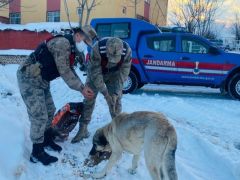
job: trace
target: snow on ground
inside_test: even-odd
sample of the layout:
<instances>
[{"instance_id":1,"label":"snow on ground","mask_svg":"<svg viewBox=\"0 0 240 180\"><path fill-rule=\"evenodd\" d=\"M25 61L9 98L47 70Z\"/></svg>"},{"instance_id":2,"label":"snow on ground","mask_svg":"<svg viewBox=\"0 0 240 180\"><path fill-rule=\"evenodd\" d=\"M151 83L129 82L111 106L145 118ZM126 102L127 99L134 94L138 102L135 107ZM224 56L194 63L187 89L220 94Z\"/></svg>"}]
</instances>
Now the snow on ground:
<instances>
[{"instance_id":1,"label":"snow on ground","mask_svg":"<svg viewBox=\"0 0 240 180\"><path fill-rule=\"evenodd\" d=\"M177 172L180 180L240 180L240 102L232 100L227 97L222 97L217 90L207 88L172 86L163 86L149 85L133 94L124 95L123 100L123 111L130 112L141 110L147 110L161 112L165 114L176 128L178 136L178 149L176 155ZM71 144L70 141L77 131L77 126L71 134L68 141L61 143L63 150L60 154L52 152L48 153L58 156L59 160L57 163L45 168L42 164L33 164L28 161L31 150L31 143L29 137L29 123L26 111L17 88L16 75L17 65L10 65L6 66L0 66L0 156L0 179L19 179L23 180L34 179L80 179L81 171L92 172L100 171L106 162L101 163L98 167L92 168L87 168L82 166L85 158L86 158L91 147L92 136L97 128L101 127L105 124L110 121L110 116L107 109L108 109L103 97L99 95L90 127L91 137L78 144ZM137 180L141 179L146 180L150 178L142 155L136 176L126 173L131 164L131 155L125 153L119 162L105 179L110 180L118 180L126 179ZM70 90L63 82L61 78L52 83L52 92L56 107L59 109L68 102L73 102L82 101L82 96L80 93Z\"/></svg>"},{"instance_id":2,"label":"snow on ground","mask_svg":"<svg viewBox=\"0 0 240 180\"><path fill-rule=\"evenodd\" d=\"M24 25L14 24L4 24L0 23L0 30L17 30L21 31L25 30L41 32L42 31L46 31L51 32L55 31L56 32L60 32L62 28L63 29L69 29L69 23L67 22L42 22L38 23L29 23ZM74 22L71 22L71 26L74 27L78 26L78 23Z\"/></svg>"},{"instance_id":3,"label":"snow on ground","mask_svg":"<svg viewBox=\"0 0 240 180\"><path fill-rule=\"evenodd\" d=\"M18 49L9 49L7 50L0 50L0 55L26 55L26 56L31 54L33 51L33 50Z\"/></svg>"},{"instance_id":4,"label":"snow on ground","mask_svg":"<svg viewBox=\"0 0 240 180\"><path fill-rule=\"evenodd\" d=\"M240 51L227 51L230 53L240 54Z\"/></svg>"}]
</instances>

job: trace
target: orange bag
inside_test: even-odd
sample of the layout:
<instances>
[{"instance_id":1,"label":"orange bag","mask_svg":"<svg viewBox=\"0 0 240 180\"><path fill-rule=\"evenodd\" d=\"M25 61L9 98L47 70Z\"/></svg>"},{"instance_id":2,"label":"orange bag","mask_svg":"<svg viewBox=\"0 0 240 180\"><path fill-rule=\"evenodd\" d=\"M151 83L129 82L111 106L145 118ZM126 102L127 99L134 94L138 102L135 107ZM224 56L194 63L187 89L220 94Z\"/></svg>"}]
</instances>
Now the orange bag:
<instances>
[{"instance_id":1,"label":"orange bag","mask_svg":"<svg viewBox=\"0 0 240 180\"><path fill-rule=\"evenodd\" d=\"M56 133L56 137L60 140L66 140L68 137L70 132L73 130L77 123L79 118L80 118L83 108L83 103L68 103L57 112L54 117L52 123L52 127L55 131Z\"/></svg>"}]
</instances>

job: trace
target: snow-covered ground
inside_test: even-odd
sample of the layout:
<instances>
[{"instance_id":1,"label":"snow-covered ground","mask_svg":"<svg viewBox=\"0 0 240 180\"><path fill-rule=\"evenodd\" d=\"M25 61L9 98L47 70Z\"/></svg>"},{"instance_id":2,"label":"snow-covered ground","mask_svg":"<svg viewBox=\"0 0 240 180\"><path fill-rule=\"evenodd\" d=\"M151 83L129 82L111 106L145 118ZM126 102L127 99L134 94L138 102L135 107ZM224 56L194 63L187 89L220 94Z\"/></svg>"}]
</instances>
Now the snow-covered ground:
<instances>
[{"instance_id":1,"label":"snow-covered ground","mask_svg":"<svg viewBox=\"0 0 240 180\"><path fill-rule=\"evenodd\" d=\"M63 29L69 29L69 23L67 22L41 22L39 23L29 23L24 25L14 24L4 24L0 23L0 30L17 30L21 31L25 30L41 32L39 31L47 31L51 33L51 32L56 31L54 32L59 32ZM74 22L71 22L71 26L74 27L78 26L78 23Z\"/></svg>"},{"instance_id":2,"label":"snow-covered ground","mask_svg":"<svg viewBox=\"0 0 240 180\"><path fill-rule=\"evenodd\" d=\"M165 114L176 128L178 136L178 149L176 155L177 172L180 180L240 180L240 102L232 100L227 97L222 97L217 90L207 88L172 86L164 86L148 85L134 94L123 95L123 111L130 112L141 110L145 110L161 112ZM106 162L101 163L98 167L92 168L83 167L83 161L86 158L91 147L92 136L82 142L74 145L70 143L71 139L75 134L78 127L71 133L68 141L61 143L63 150L60 154L52 152L48 152L60 158L58 163L45 167L40 164L33 164L28 161L31 150L31 143L29 137L29 123L25 107L22 101L17 87L16 74L17 65L9 65L5 66L0 66L0 171L0 180L11 179L20 179L24 180L29 179L81 179L80 175L83 171L90 172L100 171ZM146 180L150 179L149 175L142 156L138 170L136 175L131 175L126 171L131 164L131 155L125 153L117 165L105 179L110 180ZM73 102L82 101L83 97L80 93L71 90L64 84L62 79L58 79L52 83L52 92L56 107L58 109L68 102ZM103 97L99 95L91 124L89 130L93 136L95 130L110 121L110 116L107 109L108 109Z\"/></svg>"},{"instance_id":3,"label":"snow-covered ground","mask_svg":"<svg viewBox=\"0 0 240 180\"><path fill-rule=\"evenodd\" d=\"M26 55L26 56L31 54L33 51L33 50L18 49L9 49L7 50L0 50L0 55Z\"/></svg>"},{"instance_id":4,"label":"snow-covered ground","mask_svg":"<svg viewBox=\"0 0 240 180\"><path fill-rule=\"evenodd\" d=\"M230 53L240 54L240 51L227 51Z\"/></svg>"}]
</instances>

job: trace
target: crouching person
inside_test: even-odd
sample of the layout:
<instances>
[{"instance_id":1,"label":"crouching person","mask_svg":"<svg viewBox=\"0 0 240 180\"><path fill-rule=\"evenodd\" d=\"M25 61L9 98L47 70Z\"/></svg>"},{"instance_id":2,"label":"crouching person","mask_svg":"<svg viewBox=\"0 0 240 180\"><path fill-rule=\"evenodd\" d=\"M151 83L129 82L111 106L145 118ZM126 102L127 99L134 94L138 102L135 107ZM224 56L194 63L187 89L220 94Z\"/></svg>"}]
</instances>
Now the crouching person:
<instances>
[{"instance_id":1,"label":"crouching person","mask_svg":"<svg viewBox=\"0 0 240 180\"><path fill-rule=\"evenodd\" d=\"M90 61L88 67L88 74L86 82L86 86L90 87L94 93L94 99L84 99L83 113L79 121L79 130L75 137L73 138L72 143L76 143L80 141L85 138L89 137L89 133L87 127L91 119L91 118L95 104L95 102L98 92L101 92L104 96L108 104L110 113L113 119L117 115L122 112L122 106L121 101L123 85L129 74L131 66L131 49L127 43L118 38L105 38L97 42L93 47L91 54Z\"/></svg>"},{"instance_id":2,"label":"crouching person","mask_svg":"<svg viewBox=\"0 0 240 180\"><path fill-rule=\"evenodd\" d=\"M73 35L68 35L52 37L39 45L35 51L29 56L23 64L21 64L17 72L17 75L20 92L27 109L28 114L31 124L30 131L30 135L33 145L30 160L32 162L40 161L42 164L47 165L58 160L56 157L50 155L44 151L44 147L49 147L54 150L59 152L63 149L53 141L53 129L51 128L51 124L55 111L55 107L50 90L50 82L58 77L62 77L66 84L72 89L81 92L86 99L91 99L94 95L92 90L84 85L78 76L77 76L72 67L74 63L75 55L78 45L81 41L85 41L86 43L91 44L91 37L84 27L82 29L78 28L74 29Z\"/></svg>"}]
</instances>

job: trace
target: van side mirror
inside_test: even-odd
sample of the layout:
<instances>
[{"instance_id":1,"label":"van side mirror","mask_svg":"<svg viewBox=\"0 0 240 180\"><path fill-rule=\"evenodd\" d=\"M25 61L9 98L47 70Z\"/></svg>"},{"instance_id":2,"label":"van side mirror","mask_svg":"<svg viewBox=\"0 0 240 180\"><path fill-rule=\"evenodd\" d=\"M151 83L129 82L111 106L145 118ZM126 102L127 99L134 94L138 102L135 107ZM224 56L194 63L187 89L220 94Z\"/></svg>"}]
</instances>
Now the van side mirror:
<instances>
[{"instance_id":1,"label":"van side mirror","mask_svg":"<svg viewBox=\"0 0 240 180\"><path fill-rule=\"evenodd\" d=\"M209 54L215 55L219 55L220 53L219 49L213 46L212 45L209 49Z\"/></svg>"}]
</instances>

